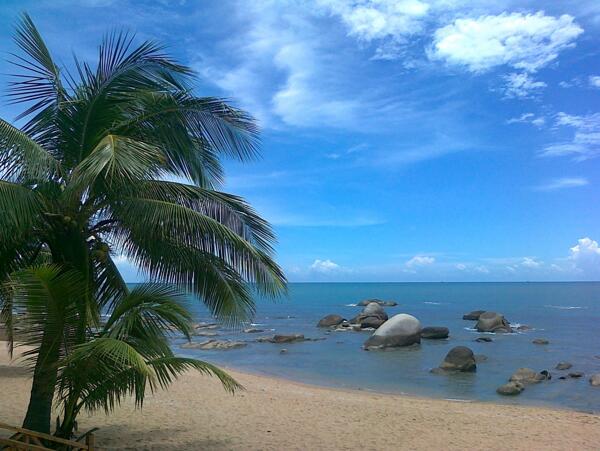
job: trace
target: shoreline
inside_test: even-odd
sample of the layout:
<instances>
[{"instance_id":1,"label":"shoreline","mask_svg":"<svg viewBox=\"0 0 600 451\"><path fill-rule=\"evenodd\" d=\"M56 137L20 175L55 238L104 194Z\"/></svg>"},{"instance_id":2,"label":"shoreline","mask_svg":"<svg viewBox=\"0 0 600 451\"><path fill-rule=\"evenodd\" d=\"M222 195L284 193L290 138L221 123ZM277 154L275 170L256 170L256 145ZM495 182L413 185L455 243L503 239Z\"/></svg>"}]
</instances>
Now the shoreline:
<instances>
[{"instance_id":1,"label":"shoreline","mask_svg":"<svg viewBox=\"0 0 600 451\"><path fill-rule=\"evenodd\" d=\"M129 399L108 416L101 411L93 415L83 414L79 420L80 433L97 426L97 444L105 450L127 449L159 450L163 449L254 450L311 449L338 450L362 448L375 450L384 449L514 449L530 450L597 449L600 438L600 416L586 413L542 407L435 399L410 395L377 393L372 391L317 386L281 378L254 374L223 367L247 389L232 396L223 390L217 380L192 372L185 373L168 391L161 391L148 396L142 410L136 410ZM25 370L9 360L5 350L0 353L0 385L4 394L0 407L0 421L18 425L24 414L29 394L30 380Z\"/></svg>"}]
</instances>

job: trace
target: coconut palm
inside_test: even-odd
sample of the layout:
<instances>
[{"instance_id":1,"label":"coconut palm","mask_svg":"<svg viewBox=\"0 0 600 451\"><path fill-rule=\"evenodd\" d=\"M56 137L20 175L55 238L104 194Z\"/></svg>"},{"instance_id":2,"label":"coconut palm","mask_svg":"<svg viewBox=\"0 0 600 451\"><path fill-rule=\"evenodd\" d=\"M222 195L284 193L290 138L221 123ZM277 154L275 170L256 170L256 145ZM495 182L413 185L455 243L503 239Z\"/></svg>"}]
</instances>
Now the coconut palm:
<instances>
[{"instance_id":1,"label":"coconut palm","mask_svg":"<svg viewBox=\"0 0 600 451\"><path fill-rule=\"evenodd\" d=\"M0 119L0 301L11 348L20 333L32 350L27 353L33 372L31 396L23 427L48 433L53 400L57 391L65 406L66 430L80 408L110 408L127 393L133 393L140 404L146 387L164 386L185 368L192 367L220 375L230 388L235 386L213 367L185 360L176 360L167 348L164 327L171 327L185 334L188 317L181 309L174 292L162 292L155 287L130 292L112 258L121 254L135 264L150 282L167 284L194 293L216 317L233 324L254 314L253 293L276 297L285 290L285 277L272 258L274 237L269 225L241 198L218 190L224 178L220 158L229 157L244 161L257 156L258 130L252 117L220 99L193 95L194 72L168 56L160 45L147 41L136 47L128 33L110 33L101 44L96 68L75 59L73 73L58 67L30 18L25 14L17 27L15 40L22 53L12 59L18 71L10 87L9 99L25 107L16 120L23 124L20 128ZM123 380L89 369L96 360L111 374L123 373ZM99 313L108 312L112 319L102 328ZM91 379L77 383L79 371Z\"/></svg>"}]
</instances>

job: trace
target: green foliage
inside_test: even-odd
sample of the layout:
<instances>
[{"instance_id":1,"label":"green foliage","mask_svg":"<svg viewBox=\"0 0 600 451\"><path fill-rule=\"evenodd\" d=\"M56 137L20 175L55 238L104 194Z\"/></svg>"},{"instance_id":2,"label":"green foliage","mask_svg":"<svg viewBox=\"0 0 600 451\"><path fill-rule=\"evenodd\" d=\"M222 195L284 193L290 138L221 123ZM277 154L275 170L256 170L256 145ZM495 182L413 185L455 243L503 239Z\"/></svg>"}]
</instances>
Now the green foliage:
<instances>
[{"instance_id":1,"label":"green foliage","mask_svg":"<svg viewBox=\"0 0 600 451\"><path fill-rule=\"evenodd\" d=\"M146 391L166 387L183 371L191 368L218 377L229 391L239 386L212 364L175 357L168 346L169 335L174 332L190 337L190 316L181 303L181 291L192 291L221 320L234 325L254 315L253 291L275 297L285 292L285 277L273 259L274 235L269 225L242 198L216 190L223 184L222 157L245 161L258 156L258 128L252 116L227 104L223 99L194 95L194 73L167 55L162 46L149 41L136 46L128 33L111 33L100 43L97 66L75 60L75 74L57 66L30 17L24 15L14 38L22 54L12 56L17 71L8 96L11 102L23 105L24 126L19 129L0 119L0 314L9 331L10 347L17 341L33 347L27 355L34 371L33 392L42 393L30 402L27 418L36 416L35 404L50 402L38 374L55 384L65 411L60 434L69 435L79 410L111 409L126 396L133 395L140 407ZM151 283L130 292L114 264L113 255L124 255L136 264ZM99 324L101 310L111 315L106 325ZM166 180L188 180L185 184Z\"/></svg>"}]
</instances>

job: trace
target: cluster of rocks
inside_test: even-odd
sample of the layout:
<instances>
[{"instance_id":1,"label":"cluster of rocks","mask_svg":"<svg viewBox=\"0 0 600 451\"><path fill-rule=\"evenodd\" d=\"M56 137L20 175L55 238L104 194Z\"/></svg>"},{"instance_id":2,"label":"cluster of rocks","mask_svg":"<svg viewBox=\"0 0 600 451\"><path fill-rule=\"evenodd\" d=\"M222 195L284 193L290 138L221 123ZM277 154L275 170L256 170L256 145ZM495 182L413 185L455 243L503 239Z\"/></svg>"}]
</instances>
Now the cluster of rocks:
<instances>
[{"instance_id":1,"label":"cluster of rocks","mask_svg":"<svg viewBox=\"0 0 600 451\"><path fill-rule=\"evenodd\" d=\"M546 370L539 372L537 372L529 368L520 368L509 378L509 382L497 388L497 393L506 396L512 396L520 394L524 390L526 385L538 383L552 378L551 374Z\"/></svg>"},{"instance_id":2,"label":"cluster of rocks","mask_svg":"<svg viewBox=\"0 0 600 451\"><path fill-rule=\"evenodd\" d=\"M280 344L301 342L308 341L315 341L320 339L314 339L306 338L303 334L299 334L281 335L277 334L270 337L261 337L256 340L257 342L264 343L264 342Z\"/></svg>"},{"instance_id":3,"label":"cluster of rocks","mask_svg":"<svg viewBox=\"0 0 600 451\"><path fill-rule=\"evenodd\" d=\"M180 347L184 349L214 350L227 350L245 347L248 343L240 341L224 340L216 340L212 339L207 341L201 342L190 342L182 344Z\"/></svg>"}]
</instances>

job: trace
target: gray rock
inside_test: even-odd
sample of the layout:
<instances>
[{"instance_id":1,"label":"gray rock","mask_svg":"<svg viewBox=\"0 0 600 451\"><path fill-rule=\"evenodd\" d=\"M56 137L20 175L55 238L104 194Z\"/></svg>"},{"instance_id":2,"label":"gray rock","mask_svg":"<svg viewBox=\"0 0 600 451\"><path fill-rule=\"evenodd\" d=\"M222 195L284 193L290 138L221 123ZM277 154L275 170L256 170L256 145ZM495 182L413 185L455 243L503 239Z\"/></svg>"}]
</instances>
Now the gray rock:
<instances>
[{"instance_id":1,"label":"gray rock","mask_svg":"<svg viewBox=\"0 0 600 451\"><path fill-rule=\"evenodd\" d=\"M199 342L193 342L182 344L180 348L187 349L216 350L226 350L239 348L247 346L247 343L243 342L226 340L222 341L218 340L208 340L208 341L197 343Z\"/></svg>"},{"instance_id":2,"label":"gray rock","mask_svg":"<svg viewBox=\"0 0 600 451\"><path fill-rule=\"evenodd\" d=\"M374 302L371 302L363 309L361 313L354 318L350 320L350 323L359 325L363 328L377 328L381 326L387 319L388 321L388 316L382 306Z\"/></svg>"},{"instance_id":3,"label":"gray rock","mask_svg":"<svg viewBox=\"0 0 600 451\"><path fill-rule=\"evenodd\" d=\"M444 371L457 372L476 372L476 365L475 356L470 348L463 346L457 346L450 350L444 359L439 368Z\"/></svg>"},{"instance_id":4,"label":"gray rock","mask_svg":"<svg viewBox=\"0 0 600 451\"><path fill-rule=\"evenodd\" d=\"M546 374L539 373L529 368L519 368L509 379L510 382L518 382L525 385L528 384L537 383L548 378Z\"/></svg>"},{"instance_id":5,"label":"gray rock","mask_svg":"<svg viewBox=\"0 0 600 451\"><path fill-rule=\"evenodd\" d=\"M599 373L591 376L589 380L590 384L595 387L600 387L600 373Z\"/></svg>"},{"instance_id":6,"label":"gray rock","mask_svg":"<svg viewBox=\"0 0 600 451\"><path fill-rule=\"evenodd\" d=\"M379 317L369 316L362 319L361 318L360 325L361 329L371 328L376 329L380 327L386 320Z\"/></svg>"},{"instance_id":7,"label":"gray rock","mask_svg":"<svg viewBox=\"0 0 600 451\"><path fill-rule=\"evenodd\" d=\"M519 382L510 382L497 388L496 392L501 395L506 396L512 396L520 394L524 389L524 385Z\"/></svg>"},{"instance_id":8,"label":"gray rock","mask_svg":"<svg viewBox=\"0 0 600 451\"><path fill-rule=\"evenodd\" d=\"M243 330L244 333L260 333L264 332L264 329L254 328L248 328Z\"/></svg>"},{"instance_id":9,"label":"gray rock","mask_svg":"<svg viewBox=\"0 0 600 451\"><path fill-rule=\"evenodd\" d=\"M494 340L490 337L489 337L483 336L485 337L479 337L474 340L477 342L491 342Z\"/></svg>"},{"instance_id":10,"label":"gray rock","mask_svg":"<svg viewBox=\"0 0 600 451\"><path fill-rule=\"evenodd\" d=\"M521 331L525 331L533 329L530 326L526 325L521 325L517 327L516 330Z\"/></svg>"},{"instance_id":11,"label":"gray rock","mask_svg":"<svg viewBox=\"0 0 600 451\"><path fill-rule=\"evenodd\" d=\"M545 345L549 344L549 340L541 338L537 338L533 340L532 341L533 344L541 345Z\"/></svg>"},{"instance_id":12,"label":"gray rock","mask_svg":"<svg viewBox=\"0 0 600 451\"><path fill-rule=\"evenodd\" d=\"M463 320L478 320L481 314L485 312L484 310L477 310L463 315Z\"/></svg>"},{"instance_id":13,"label":"gray rock","mask_svg":"<svg viewBox=\"0 0 600 451\"><path fill-rule=\"evenodd\" d=\"M377 299L369 299L365 300L362 300L355 305L363 307L366 306L371 303L376 303L382 306L388 306L390 307L398 305L397 302L393 301L385 301Z\"/></svg>"},{"instance_id":14,"label":"gray rock","mask_svg":"<svg viewBox=\"0 0 600 451\"><path fill-rule=\"evenodd\" d=\"M293 334L291 335L275 335L272 337L262 337L257 339L258 342L266 342L279 344L284 343L292 343L296 342L309 341L303 334Z\"/></svg>"},{"instance_id":15,"label":"gray rock","mask_svg":"<svg viewBox=\"0 0 600 451\"><path fill-rule=\"evenodd\" d=\"M558 370L566 370L571 368L572 366L573 365L569 362L559 362L556 366L555 368Z\"/></svg>"},{"instance_id":16,"label":"gray rock","mask_svg":"<svg viewBox=\"0 0 600 451\"><path fill-rule=\"evenodd\" d=\"M476 329L480 332L508 333L512 332L510 324L504 317L504 316L495 312L490 312L486 311L481 314L477 320Z\"/></svg>"},{"instance_id":17,"label":"gray rock","mask_svg":"<svg viewBox=\"0 0 600 451\"><path fill-rule=\"evenodd\" d=\"M421 338L426 339L443 339L448 338L449 334L449 329L446 327L426 327L421 330Z\"/></svg>"},{"instance_id":18,"label":"gray rock","mask_svg":"<svg viewBox=\"0 0 600 451\"><path fill-rule=\"evenodd\" d=\"M582 372L572 372L568 373L568 376L572 378L580 378L584 376L584 373Z\"/></svg>"},{"instance_id":19,"label":"gray rock","mask_svg":"<svg viewBox=\"0 0 600 451\"><path fill-rule=\"evenodd\" d=\"M484 362L488 360L488 358L486 355L480 354L479 354L474 355L474 356L476 363L480 363Z\"/></svg>"},{"instance_id":20,"label":"gray rock","mask_svg":"<svg viewBox=\"0 0 600 451\"><path fill-rule=\"evenodd\" d=\"M397 314L381 325L369 339L368 338L364 345L365 350L392 347L408 346L413 344L420 343L421 337L421 325L418 319L410 315L404 314Z\"/></svg>"},{"instance_id":21,"label":"gray rock","mask_svg":"<svg viewBox=\"0 0 600 451\"><path fill-rule=\"evenodd\" d=\"M346 320L339 315L333 314L329 314L331 315L328 315L323 318L318 322L317 327L333 327L338 325L344 322Z\"/></svg>"},{"instance_id":22,"label":"gray rock","mask_svg":"<svg viewBox=\"0 0 600 451\"><path fill-rule=\"evenodd\" d=\"M280 354L284 354L288 353L288 350L284 348L285 349L281 349L279 352Z\"/></svg>"},{"instance_id":23,"label":"gray rock","mask_svg":"<svg viewBox=\"0 0 600 451\"><path fill-rule=\"evenodd\" d=\"M193 336L210 337L219 335L217 334L219 333L210 330L198 329L196 329L191 332L192 337Z\"/></svg>"},{"instance_id":24,"label":"gray rock","mask_svg":"<svg viewBox=\"0 0 600 451\"><path fill-rule=\"evenodd\" d=\"M217 323L200 322L193 325L193 328L196 329L216 329L220 327Z\"/></svg>"}]
</instances>

